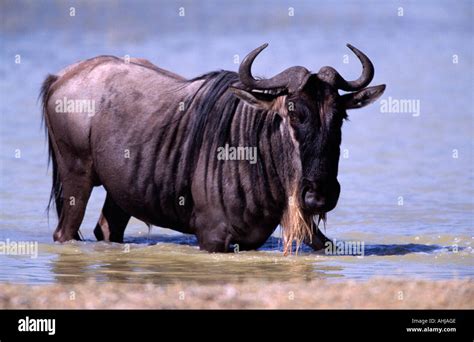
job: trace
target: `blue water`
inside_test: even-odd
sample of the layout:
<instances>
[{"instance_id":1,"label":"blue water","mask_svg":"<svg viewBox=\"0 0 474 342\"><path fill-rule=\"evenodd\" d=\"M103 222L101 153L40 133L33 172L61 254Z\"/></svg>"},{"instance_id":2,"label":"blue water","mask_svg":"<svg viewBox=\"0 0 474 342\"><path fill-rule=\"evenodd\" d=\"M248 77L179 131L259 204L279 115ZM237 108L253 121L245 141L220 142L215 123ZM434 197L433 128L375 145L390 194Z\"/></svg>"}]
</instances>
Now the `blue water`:
<instances>
[{"instance_id":1,"label":"blue water","mask_svg":"<svg viewBox=\"0 0 474 342\"><path fill-rule=\"evenodd\" d=\"M372 276L421 277L431 279L473 277L474 180L473 175L473 2L421 1L416 3L395 1L260 1L256 3L243 1L160 2L84 1L75 4L75 16L70 17L70 2L2 1L0 5L0 219L0 241L35 241L39 243L39 257L0 255L0 282L45 283L93 278L102 281L168 281L261 278L276 279L297 278L364 279ZM140 222L132 221L125 234L131 251L124 254L122 245L95 243L92 232L104 199L104 191L96 188L90 201L81 231L87 241L59 245L51 242L56 220L52 212L49 221L45 212L51 180L44 134L40 127L40 110L37 98L44 77L76 61L103 54L146 58L159 66L187 77L192 77L216 69L237 70L235 55L240 57L266 41L270 45L254 63L254 75L271 76L290 66L302 65L316 72L322 66L330 64L349 80L360 74L360 64L344 45L349 42L368 54L377 69L373 84L387 83L387 90L378 102L366 108L349 112L350 120L344 124L342 150L339 179L342 190L337 208L328 215L327 235L338 240L365 241L365 256L325 256L306 249L298 256L282 257L278 232L260 251L226 255L211 255L198 251L194 238L154 227L151 232ZM380 102L389 98L420 100L420 115L382 112ZM180 7L184 7L185 16L178 16Z\"/></svg>"}]
</instances>

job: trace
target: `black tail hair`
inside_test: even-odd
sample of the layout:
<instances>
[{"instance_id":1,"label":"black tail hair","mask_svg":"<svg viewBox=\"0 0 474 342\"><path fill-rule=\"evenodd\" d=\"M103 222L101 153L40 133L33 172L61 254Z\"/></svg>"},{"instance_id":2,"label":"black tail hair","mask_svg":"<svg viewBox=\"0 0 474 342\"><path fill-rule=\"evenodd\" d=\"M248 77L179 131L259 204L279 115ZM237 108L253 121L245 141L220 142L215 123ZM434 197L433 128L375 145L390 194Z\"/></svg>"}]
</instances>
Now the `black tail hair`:
<instances>
[{"instance_id":1,"label":"black tail hair","mask_svg":"<svg viewBox=\"0 0 474 342\"><path fill-rule=\"evenodd\" d=\"M46 211L49 213L50 208L54 198L56 210L59 219L62 209L62 203L61 199L62 191L62 185L60 181L56 156L53 149L52 145L51 136L48 131L47 110L47 106L50 94L51 87L54 82L59 78L55 75L48 75L44 81L41 88L39 97L41 98L42 106L42 124L44 128L46 135L48 139L48 167L51 162L52 164L52 186L49 199L48 205Z\"/></svg>"}]
</instances>

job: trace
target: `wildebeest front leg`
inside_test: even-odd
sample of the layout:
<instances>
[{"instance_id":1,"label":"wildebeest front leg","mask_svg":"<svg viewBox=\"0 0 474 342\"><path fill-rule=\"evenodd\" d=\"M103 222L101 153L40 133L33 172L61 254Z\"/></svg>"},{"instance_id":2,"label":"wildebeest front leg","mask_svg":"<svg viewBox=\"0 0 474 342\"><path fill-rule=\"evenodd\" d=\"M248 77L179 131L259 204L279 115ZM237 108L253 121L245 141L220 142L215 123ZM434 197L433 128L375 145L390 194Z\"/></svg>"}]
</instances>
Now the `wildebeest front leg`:
<instances>
[{"instance_id":1,"label":"wildebeest front leg","mask_svg":"<svg viewBox=\"0 0 474 342\"><path fill-rule=\"evenodd\" d=\"M312 237L311 241L305 239L305 243L309 245L311 247L316 251L323 249L327 247L325 243L330 242L332 241L326 237L319 228L315 225L313 225L313 228Z\"/></svg>"},{"instance_id":2,"label":"wildebeest front leg","mask_svg":"<svg viewBox=\"0 0 474 342\"><path fill-rule=\"evenodd\" d=\"M94 234L99 241L103 240L107 241L116 242L122 243L125 229L131 217L131 216L123 211L112 199L108 193L98 222L94 230Z\"/></svg>"},{"instance_id":3,"label":"wildebeest front leg","mask_svg":"<svg viewBox=\"0 0 474 342\"><path fill-rule=\"evenodd\" d=\"M230 245L231 241L231 236L228 232L227 226L223 223L219 223L214 226L208 226L208 229L199 229L196 234L198 241L199 246L201 250L207 251L211 253L218 253L229 252Z\"/></svg>"}]
</instances>

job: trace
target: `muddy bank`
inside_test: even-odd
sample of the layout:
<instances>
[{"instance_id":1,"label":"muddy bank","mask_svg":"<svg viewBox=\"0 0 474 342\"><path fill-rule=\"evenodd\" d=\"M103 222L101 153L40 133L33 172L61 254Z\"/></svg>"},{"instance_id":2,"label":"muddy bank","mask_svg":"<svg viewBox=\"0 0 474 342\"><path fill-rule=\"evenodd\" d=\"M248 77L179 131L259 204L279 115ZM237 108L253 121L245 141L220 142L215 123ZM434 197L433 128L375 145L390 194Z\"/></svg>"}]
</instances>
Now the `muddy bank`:
<instances>
[{"instance_id":1,"label":"muddy bank","mask_svg":"<svg viewBox=\"0 0 474 342\"><path fill-rule=\"evenodd\" d=\"M217 285L177 284L162 286L150 284L129 284L88 282L68 285L44 285L38 286L7 284L0 284L0 308L5 309L38 308L43 309L66 308L109 308L113 309L126 308L177 308L184 309L189 308L198 309L228 308L232 309L247 308L311 308L334 309L356 308L437 309L474 308L474 280L451 280L445 281L372 279L365 282L350 281L338 283L318 281L291 283L269 282L248 282Z\"/></svg>"}]
</instances>

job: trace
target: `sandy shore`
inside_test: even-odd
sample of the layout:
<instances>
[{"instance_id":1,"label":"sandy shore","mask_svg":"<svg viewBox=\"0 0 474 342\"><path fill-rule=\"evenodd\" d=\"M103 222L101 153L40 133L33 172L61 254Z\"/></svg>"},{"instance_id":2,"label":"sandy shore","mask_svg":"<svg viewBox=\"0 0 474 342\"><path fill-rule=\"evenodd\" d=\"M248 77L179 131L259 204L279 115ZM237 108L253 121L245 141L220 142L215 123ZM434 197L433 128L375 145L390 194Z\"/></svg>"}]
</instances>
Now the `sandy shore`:
<instances>
[{"instance_id":1,"label":"sandy shore","mask_svg":"<svg viewBox=\"0 0 474 342\"><path fill-rule=\"evenodd\" d=\"M314 281L306 283L252 282L216 285L178 284L162 286L150 284L108 284L90 282L78 284L65 285L61 284L36 286L9 284L0 284L0 309L14 309L37 308L43 309L66 308L110 308L114 309L125 308L194 308L228 308L232 309L245 308L315 308L330 309L359 308L370 309L374 308L451 309L459 308L474 309L474 280L425 281L404 281L384 279L372 279L365 282L348 281L339 283L332 283L325 281Z\"/></svg>"}]
</instances>

